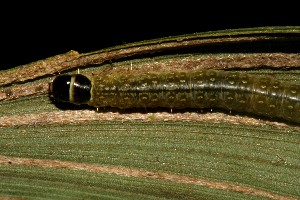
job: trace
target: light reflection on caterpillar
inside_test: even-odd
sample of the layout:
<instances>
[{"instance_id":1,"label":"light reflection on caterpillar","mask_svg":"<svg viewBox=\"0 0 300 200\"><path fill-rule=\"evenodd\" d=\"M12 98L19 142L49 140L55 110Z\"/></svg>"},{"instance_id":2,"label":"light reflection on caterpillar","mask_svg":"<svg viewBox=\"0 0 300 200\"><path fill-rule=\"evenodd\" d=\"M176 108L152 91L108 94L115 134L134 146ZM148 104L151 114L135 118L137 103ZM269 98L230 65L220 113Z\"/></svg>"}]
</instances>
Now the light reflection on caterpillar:
<instances>
[{"instance_id":1,"label":"light reflection on caterpillar","mask_svg":"<svg viewBox=\"0 0 300 200\"><path fill-rule=\"evenodd\" d=\"M243 73L229 72L218 70L204 70L200 71L170 72L161 73L155 72L150 72L143 74L135 74L131 73L125 74L89 75L73 74L75 75L59 75L50 83L50 93L53 98L59 101L63 101L78 104L86 104L96 107L115 107L122 108L156 107L179 108L221 108L241 112L252 113L263 116L279 118L293 122L300 123L300 90L299 86L280 81L270 77L257 77L253 75L248 75Z\"/></svg>"}]
</instances>

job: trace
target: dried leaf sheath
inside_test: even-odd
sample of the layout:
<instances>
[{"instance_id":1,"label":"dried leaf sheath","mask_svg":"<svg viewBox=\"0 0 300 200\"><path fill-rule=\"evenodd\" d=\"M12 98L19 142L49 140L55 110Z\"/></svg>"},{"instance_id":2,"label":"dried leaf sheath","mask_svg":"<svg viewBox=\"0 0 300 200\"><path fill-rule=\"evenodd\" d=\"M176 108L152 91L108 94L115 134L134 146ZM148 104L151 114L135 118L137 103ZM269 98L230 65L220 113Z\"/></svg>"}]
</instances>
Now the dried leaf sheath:
<instances>
[{"instance_id":1,"label":"dried leaf sheath","mask_svg":"<svg viewBox=\"0 0 300 200\"><path fill-rule=\"evenodd\" d=\"M289 121L300 122L300 89L295 85L280 81L270 77L257 77L253 75L248 75L244 73L231 72L227 72L219 70L203 70L197 71L174 72L134 74L129 73L125 74L95 75L88 76L92 83L91 94L91 98L88 104L97 107L104 107L108 106L121 108L156 107L181 108L213 108L217 107L235 111L252 113L269 117L283 118Z\"/></svg>"}]
</instances>

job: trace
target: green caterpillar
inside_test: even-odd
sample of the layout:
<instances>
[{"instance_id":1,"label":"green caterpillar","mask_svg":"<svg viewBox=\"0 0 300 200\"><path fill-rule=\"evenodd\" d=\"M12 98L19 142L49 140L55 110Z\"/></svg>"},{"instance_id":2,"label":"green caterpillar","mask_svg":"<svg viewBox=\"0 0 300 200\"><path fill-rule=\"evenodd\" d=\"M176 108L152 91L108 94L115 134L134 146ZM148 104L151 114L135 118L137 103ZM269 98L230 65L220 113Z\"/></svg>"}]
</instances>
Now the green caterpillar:
<instances>
[{"instance_id":1,"label":"green caterpillar","mask_svg":"<svg viewBox=\"0 0 300 200\"><path fill-rule=\"evenodd\" d=\"M280 81L270 77L258 77L241 73L232 72L217 70L202 70L200 71L170 72L150 72L143 74L135 74L131 73L125 74L89 75L73 74L75 75L60 75L55 78L50 85L50 93L53 98L57 100L78 104L86 104L96 107L116 107L124 109L127 108L152 107L183 108L221 108L241 112L252 113L273 118L281 118L293 122L300 123L300 90L299 86Z\"/></svg>"}]
</instances>

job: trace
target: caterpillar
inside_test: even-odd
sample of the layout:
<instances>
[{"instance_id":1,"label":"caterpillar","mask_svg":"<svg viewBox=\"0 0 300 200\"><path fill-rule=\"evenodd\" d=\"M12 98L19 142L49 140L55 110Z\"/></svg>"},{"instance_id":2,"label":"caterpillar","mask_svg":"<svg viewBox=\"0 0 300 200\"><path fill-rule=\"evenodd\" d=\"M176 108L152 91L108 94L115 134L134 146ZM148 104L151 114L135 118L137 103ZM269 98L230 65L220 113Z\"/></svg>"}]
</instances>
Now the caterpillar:
<instances>
[{"instance_id":1,"label":"caterpillar","mask_svg":"<svg viewBox=\"0 0 300 200\"><path fill-rule=\"evenodd\" d=\"M69 75L58 75L50 84L50 94L55 100L73 103L74 104L86 104L96 107L117 107L122 109L131 108L149 107L186 108L219 108L246 113L251 113L272 118L280 118L292 122L300 123L300 88L299 86L278 80L272 77L260 77L243 73L223 71L221 70L197 70L195 71L165 72L150 72L142 74L134 74L130 73L126 74L112 74L98 75L94 74L86 75L79 74Z\"/></svg>"}]
</instances>

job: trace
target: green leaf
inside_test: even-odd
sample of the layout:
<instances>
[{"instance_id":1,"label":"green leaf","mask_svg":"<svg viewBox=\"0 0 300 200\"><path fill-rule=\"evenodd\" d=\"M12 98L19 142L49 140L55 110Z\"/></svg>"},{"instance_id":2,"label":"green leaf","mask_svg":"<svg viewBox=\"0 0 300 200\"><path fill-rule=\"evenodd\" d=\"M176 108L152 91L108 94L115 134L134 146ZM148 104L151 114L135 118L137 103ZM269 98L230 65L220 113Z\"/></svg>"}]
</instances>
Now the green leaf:
<instances>
[{"instance_id":1,"label":"green leaf","mask_svg":"<svg viewBox=\"0 0 300 200\"><path fill-rule=\"evenodd\" d=\"M0 98L0 198L43 199L298 199L300 195L300 125L287 122L225 111L214 110L203 113L199 110L170 111L170 110L134 110L123 111L105 107L97 112L95 108L57 103L48 97L48 83L54 77L53 72L74 73L80 66L80 73L103 73L120 72L143 73L150 70L159 71L202 69L212 68L250 73L260 76L273 76L281 80L293 82L299 85L300 47L300 27L262 27L253 29L227 30L187 35L132 43L84 54L72 52L21 66L2 72Z\"/></svg>"}]
</instances>

